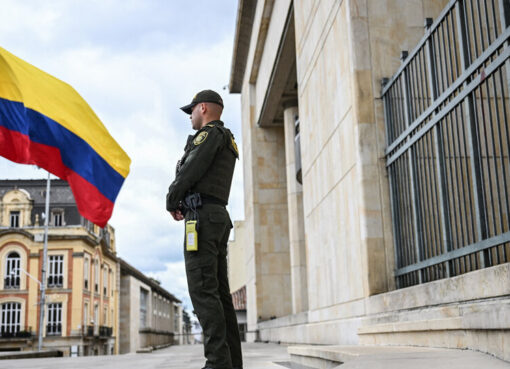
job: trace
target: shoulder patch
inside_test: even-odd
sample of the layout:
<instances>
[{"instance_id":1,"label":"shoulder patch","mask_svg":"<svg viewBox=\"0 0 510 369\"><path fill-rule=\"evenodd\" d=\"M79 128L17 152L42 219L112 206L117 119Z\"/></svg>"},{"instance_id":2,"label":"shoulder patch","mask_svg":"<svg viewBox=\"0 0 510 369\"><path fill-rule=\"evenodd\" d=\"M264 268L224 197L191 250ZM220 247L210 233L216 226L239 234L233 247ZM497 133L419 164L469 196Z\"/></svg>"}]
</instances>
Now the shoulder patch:
<instances>
[{"instance_id":1,"label":"shoulder patch","mask_svg":"<svg viewBox=\"0 0 510 369\"><path fill-rule=\"evenodd\" d=\"M204 126L209 127L215 127L215 125L213 124L207 124Z\"/></svg>"},{"instance_id":2,"label":"shoulder patch","mask_svg":"<svg viewBox=\"0 0 510 369\"><path fill-rule=\"evenodd\" d=\"M233 148L234 149L237 156L238 158L239 154L238 148L233 136L231 134L230 138L231 136L231 144Z\"/></svg>"},{"instance_id":3,"label":"shoulder patch","mask_svg":"<svg viewBox=\"0 0 510 369\"><path fill-rule=\"evenodd\" d=\"M205 141L208 135L208 133L207 131L203 131L193 140L193 144L196 146L200 145L202 143Z\"/></svg>"}]
</instances>

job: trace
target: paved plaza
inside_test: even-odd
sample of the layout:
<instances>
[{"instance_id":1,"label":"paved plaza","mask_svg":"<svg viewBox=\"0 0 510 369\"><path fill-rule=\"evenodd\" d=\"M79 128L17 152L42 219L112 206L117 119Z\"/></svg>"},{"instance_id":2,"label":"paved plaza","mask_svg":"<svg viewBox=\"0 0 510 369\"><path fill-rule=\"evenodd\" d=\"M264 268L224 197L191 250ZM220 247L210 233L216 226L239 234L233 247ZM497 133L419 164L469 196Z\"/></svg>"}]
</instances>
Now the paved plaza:
<instances>
[{"instance_id":1,"label":"paved plaza","mask_svg":"<svg viewBox=\"0 0 510 369\"><path fill-rule=\"evenodd\" d=\"M304 349L309 351L320 350L330 350L328 355L331 359L340 358L346 362L338 367L348 369L446 369L510 369L510 363L502 361L491 356L470 350L455 350L426 348L339 346L308 346ZM100 369L109 368L114 369L198 369L203 368L202 345L188 345L186 346L173 346L149 353L69 358L56 358L0 360L0 369L83 369L87 368ZM243 343L244 369L281 369L290 368L290 360L286 346L274 344L256 343Z\"/></svg>"},{"instance_id":2,"label":"paved plaza","mask_svg":"<svg viewBox=\"0 0 510 369\"><path fill-rule=\"evenodd\" d=\"M185 346L174 346L144 354L131 354L107 356L93 356L87 357L65 358L24 359L12 360L0 360L0 369L83 369L87 368L100 369L110 368L115 369L199 369L204 366L203 349L201 345L187 345ZM245 363L244 369L285 369L285 366L274 364L274 362L289 362L287 347L274 344L249 343L243 345L243 351Z\"/></svg>"}]
</instances>

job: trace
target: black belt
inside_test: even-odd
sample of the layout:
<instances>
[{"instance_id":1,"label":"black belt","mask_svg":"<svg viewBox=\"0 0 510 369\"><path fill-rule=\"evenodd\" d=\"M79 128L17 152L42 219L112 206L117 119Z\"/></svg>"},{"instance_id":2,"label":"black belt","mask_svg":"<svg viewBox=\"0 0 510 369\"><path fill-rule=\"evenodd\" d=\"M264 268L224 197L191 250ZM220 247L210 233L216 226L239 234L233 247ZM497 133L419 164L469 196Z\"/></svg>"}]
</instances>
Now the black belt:
<instances>
[{"instance_id":1,"label":"black belt","mask_svg":"<svg viewBox=\"0 0 510 369\"><path fill-rule=\"evenodd\" d=\"M192 209L196 209L200 208L204 204L213 204L222 206L226 206L226 202L216 197L204 194L197 193L193 193L186 196L183 202L183 207L184 205L185 210Z\"/></svg>"},{"instance_id":2,"label":"black belt","mask_svg":"<svg viewBox=\"0 0 510 369\"><path fill-rule=\"evenodd\" d=\"M202 204L213 204L218 205L225 206L227 205L226 202L220 199L213 196L208 195L204 194L200 194L200 196L202 200Z\"/></svg>"}]
</instances>

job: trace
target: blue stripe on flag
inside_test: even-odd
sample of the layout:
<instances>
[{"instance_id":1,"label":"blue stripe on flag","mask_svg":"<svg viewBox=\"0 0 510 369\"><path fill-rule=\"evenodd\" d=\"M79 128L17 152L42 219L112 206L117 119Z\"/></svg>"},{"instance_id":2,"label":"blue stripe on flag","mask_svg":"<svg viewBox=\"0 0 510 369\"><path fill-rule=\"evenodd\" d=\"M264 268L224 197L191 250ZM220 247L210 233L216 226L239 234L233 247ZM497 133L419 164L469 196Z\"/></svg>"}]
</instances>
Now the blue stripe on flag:
<instances>
[{"instance_id":1,"label":"blue stripe on flag","mask_svg":"<svg viewBox=\"0 0 510 369\"><path fill-rule=\"evenodd\" d=\"M22 103L0 98L0 125L10 130L26 135L34 142L58 148L65 166L78 174L98 189L105 197L114 202L125 178L112 168L88 143L78 136L53 120L38 112L27 108Z\"/></svg>"}]
</instances>

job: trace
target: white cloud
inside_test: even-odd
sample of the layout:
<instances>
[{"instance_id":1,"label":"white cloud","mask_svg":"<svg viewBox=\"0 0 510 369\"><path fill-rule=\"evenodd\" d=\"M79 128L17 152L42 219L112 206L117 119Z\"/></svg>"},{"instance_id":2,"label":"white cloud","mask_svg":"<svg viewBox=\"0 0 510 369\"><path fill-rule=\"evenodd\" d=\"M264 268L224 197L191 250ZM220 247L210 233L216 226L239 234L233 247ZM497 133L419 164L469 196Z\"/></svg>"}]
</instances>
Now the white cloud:
<instances>
[{"instance_id":1,"label":"white cloud","mask_svg":"<svg viewBox=\"0 0 510 369\"><path fill-rule=\"evenodd\" d=\"M56 29L58 25L58 18L62 15L61 8L50 6L36 9L28 2L22 2L14 0L2 0L0 3L2 13L0 25L0 32L6 38L17 39L27 35L33 39L32 42L41 42L46 43L51 41L56 35ZM19 35L19 30L22 30L26 33L23 35Z\"/></svg>"}]
</instances>

